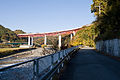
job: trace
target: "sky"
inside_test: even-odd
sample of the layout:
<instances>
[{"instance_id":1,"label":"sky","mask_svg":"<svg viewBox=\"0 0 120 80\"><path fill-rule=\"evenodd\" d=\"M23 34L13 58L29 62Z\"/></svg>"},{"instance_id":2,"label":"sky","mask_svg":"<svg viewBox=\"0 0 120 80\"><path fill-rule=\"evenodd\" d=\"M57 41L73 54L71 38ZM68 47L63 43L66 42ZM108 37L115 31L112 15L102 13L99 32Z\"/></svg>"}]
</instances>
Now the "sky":
<instances>
[{"instance_id":1,"label":"sky","mask_svg":"<svg viewBox=\"0 0 120 80\"><path fill-rule=\"evenodd\" d=\"M7 28L11 29L12 30L20 29L28 33L39 33L50 32L66 30L78 28L83 26L84 25L92 23L95 19L94 15L91 12L90 7L91 9L92 0L0 0L0 24Z\"/></svg>"}]
</instances>

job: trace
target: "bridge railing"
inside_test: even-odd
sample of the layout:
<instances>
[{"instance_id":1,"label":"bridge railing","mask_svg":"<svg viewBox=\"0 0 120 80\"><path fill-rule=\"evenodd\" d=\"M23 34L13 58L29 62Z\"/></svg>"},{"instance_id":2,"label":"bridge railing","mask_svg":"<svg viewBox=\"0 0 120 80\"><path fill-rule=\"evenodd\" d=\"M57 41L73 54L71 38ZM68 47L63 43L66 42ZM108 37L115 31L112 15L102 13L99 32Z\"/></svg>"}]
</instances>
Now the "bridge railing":
<instances>
[{"instance_id":1,"label":"bridge railing","mask_svg":"<svg viewBox=\"0 0 120 80\"><path fill-rule=\"evenodd\" d=\"M68 49L62 50L53 54L48 55L46 56L42 56L42 57L27 61L19 63L9 66L5 67L0 69L0 80L22 80L20 79L25 80L33 80L38 79L38 78L42 80L43 79L47 79L45 80L52 78L52 77L56 71L59 72L60 67L63 67L64 61L67 59L69 59L70 53L79 47L80 46L75 46L77 47L73 47Z\"/></svg>"}]
</instances>

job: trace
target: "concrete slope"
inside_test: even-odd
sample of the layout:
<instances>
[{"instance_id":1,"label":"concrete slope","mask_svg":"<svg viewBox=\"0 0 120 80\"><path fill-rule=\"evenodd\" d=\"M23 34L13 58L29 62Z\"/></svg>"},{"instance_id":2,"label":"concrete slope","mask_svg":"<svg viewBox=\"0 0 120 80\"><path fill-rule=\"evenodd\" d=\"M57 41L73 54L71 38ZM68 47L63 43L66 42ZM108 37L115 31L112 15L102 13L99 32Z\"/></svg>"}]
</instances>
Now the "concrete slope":
<instances>
[{"instance_id":1,"label":"concrete slope","mask_svg":"<svg viewBox=\"0 0 120 80\"><path fill-rule=\"evenodd\" d=\"M84 48L80 50L79 50L75 56L75 57L72 58L70 62L67 66L66 69L60 77L60 80L120 80L120 62L112 59L106 56L104 56L96 52L92 49L87 47L88 48Z\"/></svg>"}]
</instances>

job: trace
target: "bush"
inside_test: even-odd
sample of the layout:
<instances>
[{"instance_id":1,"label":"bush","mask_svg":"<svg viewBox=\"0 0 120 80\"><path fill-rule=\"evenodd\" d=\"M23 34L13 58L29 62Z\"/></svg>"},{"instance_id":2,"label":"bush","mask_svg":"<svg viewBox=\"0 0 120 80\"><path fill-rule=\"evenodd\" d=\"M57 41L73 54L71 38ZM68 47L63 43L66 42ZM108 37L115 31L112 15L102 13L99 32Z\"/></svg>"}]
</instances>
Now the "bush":
<instances>
[{"instance_id":1,"label":"bush","mask_svg":"<svg viewBox=\"0 0 120 80\"><path fill-rule=\"evenodd\" d=\"M5 44L1 43L0 46L0 48L12 48L12 45Z\"/></svg>"},{"instance_id":2,"label":"bush","mask_svg":"<svg viewBox=\"0 0 120 80\"><path fill-rule=\"evenodd\" d=\"M41 45L42 48L47 47L47 45L43 45L45 44Z\"/></svg>"}]
</instances>

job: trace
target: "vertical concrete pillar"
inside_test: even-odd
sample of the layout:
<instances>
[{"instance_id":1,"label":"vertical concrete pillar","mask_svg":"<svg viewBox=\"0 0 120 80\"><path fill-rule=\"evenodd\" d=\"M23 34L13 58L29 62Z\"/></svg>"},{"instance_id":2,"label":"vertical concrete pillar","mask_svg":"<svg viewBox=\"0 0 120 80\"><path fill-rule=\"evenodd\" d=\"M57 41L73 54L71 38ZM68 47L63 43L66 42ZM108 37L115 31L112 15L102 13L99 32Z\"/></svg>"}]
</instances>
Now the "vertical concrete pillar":
<instances>
[{"instance_id":1,"label":"vertical concrete pillar","mask_svg":"<svg viewBox=\"0 0 120 80\"><path fill-rule=\"evenodd\" d=\"M59 45L58 46L60 51L61 47L61 35L59 33Z\"/></svg>"},{"instance_id":2,"label":"vertical concrete pillar","mask_svg":"<svg viewBox=\"0 0 120 80\"><path fill-rule=\"evenodd\" d=\"M72 41L73 35L73 34L70 34L70 38Z\"/></svg>"},{"instance_id":3,"label":"vertical concrete pillar","mask_svg":"<svg viewBox=\"0 0 120 80\"><path fill-rule=\"evenodd\" d=\"M74 32L76 31L73 31L73 35L74 37L76 33Z\"/></svg>"},{"instance_id":4,"label":"vertical concrete pillar","mask_svg":"<svg viewBox=\"0 0 120 80\"><path fill-rule=\"evenodd\" d=\"M45 34L44 41L44 45L47 45L47 38Z\"/></svg>"},{"instance_id":5,"label":"vertical concrete pillar","mask_svg":"<svg viewBox=\"0 0 120 80\"><path fill-rule=\"evenodd\" d=\"M31 38L32 37L28 36L28 45L31 45Z\"/></svg>"},{"instance_id":6,"label":"vertical concrete pillar","mask_svg":"<svg viewBox=\"0 0 120 80\"><path fill-rule=\"evenodd\" d=\"M33 47L33 37L31 37L31 44Z\"/></svg>"}]
</instances>

